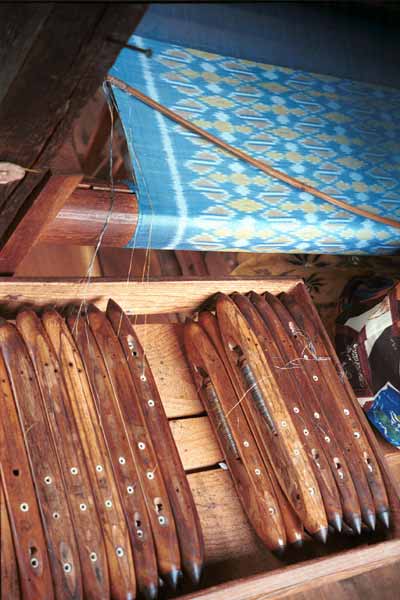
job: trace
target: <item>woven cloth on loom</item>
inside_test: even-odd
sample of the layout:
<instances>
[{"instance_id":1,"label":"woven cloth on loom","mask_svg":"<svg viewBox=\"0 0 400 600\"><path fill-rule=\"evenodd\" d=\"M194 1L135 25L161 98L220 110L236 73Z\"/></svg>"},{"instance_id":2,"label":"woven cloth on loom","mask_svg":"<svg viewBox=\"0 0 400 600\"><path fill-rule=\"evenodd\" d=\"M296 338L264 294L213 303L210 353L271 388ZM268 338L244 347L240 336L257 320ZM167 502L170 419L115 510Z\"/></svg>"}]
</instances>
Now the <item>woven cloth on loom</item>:
<instances>
[{"instance_id":1,"label":"woven cloth on loom","mask_svg":"<svg viewBox=\"0 0 400 600\"><path fill-rule=\"evenodd\" d=\"M112 74L216 136L300 180L348 203L399 220L400 216L400 91L393 89L209 53L132 35L130 43L153 50L152 58L124 48L111 70ZM233 157L115 87L114 93L127 139L137 181L140 210L139 227L129 246L197 250L233 250L260 252L345 253L385 254L397 251L400 246L399 234L395 229L343 211L260 172L253 166Z\"/></svg>"}]
</instances>

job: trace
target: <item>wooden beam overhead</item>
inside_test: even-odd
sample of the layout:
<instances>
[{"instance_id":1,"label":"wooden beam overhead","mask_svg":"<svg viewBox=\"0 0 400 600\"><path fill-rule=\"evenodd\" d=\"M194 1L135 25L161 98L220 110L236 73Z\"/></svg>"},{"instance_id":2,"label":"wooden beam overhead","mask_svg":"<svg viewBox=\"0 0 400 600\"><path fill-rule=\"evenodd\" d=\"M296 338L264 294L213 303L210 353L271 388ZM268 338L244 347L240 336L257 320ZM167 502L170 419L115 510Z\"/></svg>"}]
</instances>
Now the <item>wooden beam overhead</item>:
<instances>
[{"instance_id":1,"label":"wooden beam overhead","mask_svg":"<svg viewBox=\"0 0 400 600\"><path fill-rule=\"evenodd\" d=\"M18 212L37 186L43 184L49 168L53 175L68 175L83 172L71 142L71 133L82 109L98 89L121 49L106 39L111 35L125 40L129 38L145 11L145 6L140 4L82 3L50 3L35 9L28 3L17 5L9 3L0 7L0 32L8 32L8 36L0 37L0 58L7 67L1 78L6 91L0 101L0 160L14 162L26 168L35 169L39 173L27 173L23 181L0 188L0 239L5 243L5 235Z\"/></svg>"}]
</instances>

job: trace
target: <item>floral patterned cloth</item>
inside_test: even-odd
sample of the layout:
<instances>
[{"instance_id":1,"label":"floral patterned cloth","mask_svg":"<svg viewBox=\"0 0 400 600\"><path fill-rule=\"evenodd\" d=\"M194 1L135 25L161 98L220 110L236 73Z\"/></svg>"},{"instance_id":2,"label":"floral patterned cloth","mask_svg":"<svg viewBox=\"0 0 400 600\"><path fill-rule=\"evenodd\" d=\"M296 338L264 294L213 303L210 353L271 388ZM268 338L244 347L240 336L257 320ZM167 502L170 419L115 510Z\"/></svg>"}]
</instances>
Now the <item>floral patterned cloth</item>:
<instances>
[{"instance_id":1,"label":"floral patterned cloth","mask_svg":"<svg viewBox=\"0 0 400 600\"><path fill-rule=\"evenodd\" d=\"M247 254L238 254L239 264L231 273L236 276L272 276L302 278L305 283L317 308L327 330L333 340L335 333L335 322L339 313L344 308L346 295L342 299L342 294L353 278L361 278L365 280L374 281L378 273L381 279L386 278L390 283L400 278L400 257L337 256L331 255L283 254L269 255Z\"/></svg>"}]
</instances>

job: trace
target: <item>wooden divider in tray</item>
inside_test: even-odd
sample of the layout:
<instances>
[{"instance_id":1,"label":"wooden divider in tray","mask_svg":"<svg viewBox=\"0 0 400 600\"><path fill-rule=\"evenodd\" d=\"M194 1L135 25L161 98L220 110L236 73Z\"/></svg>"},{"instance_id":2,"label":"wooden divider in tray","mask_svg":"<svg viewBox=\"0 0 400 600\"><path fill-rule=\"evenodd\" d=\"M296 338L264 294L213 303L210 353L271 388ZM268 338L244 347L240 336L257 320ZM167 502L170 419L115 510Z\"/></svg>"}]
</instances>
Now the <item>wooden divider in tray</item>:
<instances>
[{"instance_id":1,"label":"wooden divider in tray","mask_svg":"<svg viewBox=\"0 0 400 600\"><path fill-rule=\"evenodd\" d=\"M207 417L197 395L183 351L182 325L178 323L152 323L134 325L150 362L190 484L199 513L204 534L206 554L205 577L201 590L181 596L187 600L194 598L213 600L252 600L282 597L294 592L303 592L328 581L339 580L389 563L400 558L400 508L398 492L400 458L396 459L395 451L390 450L390 461L386 461L381 447L357 403L356 408L361 417L371 443L379 459L391 497L392 527L387 534L353 537L331 536L326 547L313 542L306 543L303 549L289 552L283 561L279 561L258 541L247 521L237 497L228 472L221 467L222 456ZM84 299L104 310L108 299L112 297L129 314L152 314L186 312L194 311L200 304L217 291L228 293L235 291L245 293L249 291L277 293L290 290L300 281L287 279L228 279L222 280L165 280L146 283L97 280L89 284L81 283L76 280L37 280L3 279L0 284L0 315L12 318L19 308L29 306L36 309L49 305L59 307ZM304 308L318 318L309 298Z\"/></svg>"}]
</instances>

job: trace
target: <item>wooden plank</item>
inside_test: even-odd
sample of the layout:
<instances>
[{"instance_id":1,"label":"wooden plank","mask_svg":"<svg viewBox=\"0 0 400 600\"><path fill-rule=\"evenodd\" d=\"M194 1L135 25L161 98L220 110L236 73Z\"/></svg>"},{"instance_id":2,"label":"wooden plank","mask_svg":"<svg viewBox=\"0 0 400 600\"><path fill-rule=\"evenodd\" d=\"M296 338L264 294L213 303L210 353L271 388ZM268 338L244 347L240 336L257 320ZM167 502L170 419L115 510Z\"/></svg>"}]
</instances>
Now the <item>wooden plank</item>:
<instances>
[{"instance_id":1,"label":"wooden plank","mask_svg":"<svg viewBox=\"0 0 400 600\"><path fill-rule=\"evenodd\" d=\"M166 413L169 418L199 415L205 411L196 391L184 353L183 338L183 327L178 324L153 324L151 325L136 325L135 329L140 341L146 352L147 358L155 378Z\"/></svg>"},{"instance_id":2,"label":"wooden plank","mask_svg":"<svg viewBox=\"0 0 400 600\"><path fill-rule=\"evenodd\" d=\"M34 246L39 239L43 228L54 219L60 210L82 179L82 174L65 176L63 175L51 176L43 188L38 194L34 194L30 201L25 202L5 235L6 242L0 251L0 273L13 273L25 257L28 250Z\"/></svg>"},{"instance_id":3,"label":"wooden plank","mask_svg":"<svg viewBox=\"0 0 400 600\"><path fill-rule=\"evenodd\" d=\"M153 250L146 251L145 249L111 248L102 246L99 251L99 258L101 266L103 270L103 275L107 277L118 277L127 279L147 280L162 277L180 278L182 274L180 268L173 251ZM172 313L168 314L152 315L147 318L147 322L175 322L179 320L179 316L175 314Z\"/></svg>"},{"instance_id":4,"label":"wooden plank","mask_svg":"<svg viewBox=\"0 0 400 600\"><path fill-rule=\"evenodd\" d=\"M86 277L95 249L93 247L83 246L72 246L62 247L39 243L31 249L16 270L16 276L36 277L38 278L55 276L74 277ZM95 259L92 272L92 277L98 277L102 275L100 267L97 259Z\"/></svg>"},{"instance_id":5,"label":"wooden plank","mask_svg":"<svg viewBox=\"0 0 400 600\"><path fill-rule=\"evenodd\" d=\"M209 274L205 262L204 257L204 253L195 251L189 251L185 250L183 251L175 251L175 255L181 269L183 276L198 276L207 277Z\"/></svg>"},{"instance_id":6,"label":"wooden plank","mask_svg":"<svg viewBox=\"0 0 400 600\"><path fill-rule=\"evenodd\" d=\"M219 578L230 578L239 577L275 568L281 564L267 549L260 544L247 521L228 472L218 469L210 471L195 473L188 475L189 482L199 514L205 543L206 559L206 571L205 575L208 581L216 580L220 570Z\"/></svg>"},{"instance_id":7,"label":"wooden plank","mask_svg":"<svg viewBox=\"0 0 400 600\"><path fill-rule=\"evenodd\" d=\"M99 237L107 223L102 240L102 246L119 246L124 247L131 239L134 234L138 217L138 208L136 195L128 190L114 190L113 195L110 188L100 189L93 187L88 188L85 184L85 187L78 186L58 212L54 219L42 228L39 241L53 244L93 246L97 244ZM129 259L129 250L124 251ZM113 200L112 211L110 216L111 203ZM113 273L114 277L120 273ZM128 273L128 267L125 272Z\"/></svg>"},{"instance_id":8,"label":"wooden plank","mask_svg":"<svg viewBox=\"0 0 400 600\"><path fill-rule=\"evenodd\" d=\"M208 417L196 417L194 418L180 419L170 421L172 432L185 470L197 469L207 467L214 466L219 462L223 461L223 457L212 429Z\"/></svg>"},{"instance_id":9,"label":"wooden plank","mask_svg":"<svg viewBox=\"0 0 400 600\"><path fill-rule=\"evenodd\" d=\"M265 600L285 598L296 592L308 593L307 598L311 597L310 592L320 585L342 580L363 573L369 572L382 566L387 566L398 561L400 553L400 539L370 546L354 549L327 557L275 570L264 574L238 580L182 596L182 600L225 600L229 598L233 600Z\"/></svg>"},{"instance_id":10,"label":"wooden plank","mask_svg":"<svg viewBox=\"0 0 400 600\"><path fill-rule=\"evenodd\" d=\"M239 580L233 584L198 592L185 598L208 598L215 600L226 598L252 600L276 597L286 597L300 590L306 593L321 585L327 572L327 581L331 582L363 572L364 568L356 555L355 562L353 556L359 549L347 553L347 562L339 564L339 569L347 570L345 574L337 574L334 568L329 567L331 561L343 555L325 557L323 561L307 563L295 567L301 571L292 573L291 567L274 571L281 579L280 584L268 579L266 584L257 585L255 595L247 579L240 581L241 577L264 573L279 566L278 561L260 545L248 524L233 487L229 473L220 469L190 474L189 479L199 511L206 539L207 570L204 584L208 586L227 580ZM180 371L180 365L185 364L179 339L181 327L177 325L136 325L137 330L145 347L153 349L152 360L160 362L160 355L164 356L167 337L176 337L175 341L168 353L169 357L156 374L158 386L163 378L163 403L186 371ZM187 469L212 466L218 453L214 438L209 435L210 431L206 417L173 420L171 425L177 440L178 447ZM8 301L16 303L20 297L26 297L21 280L7 280L0 284L0 293L8 294ZM112 285L117 291L130 284L123 282L115 283L108 281L105 289L100 286L96 287L100 301L108 295L115 297ZM250 280L246 282L248 288L270 289L270 280L252 280L255 285L249 285ZM151 283L152 295L148 289L148 297L161 295L164 283L156 282L155 288ZM218 281L218 288L224 289L227 283L238 288L238 280ZM366 549L375 550L379 558L390 542ZM49 284L42 281L37 289L40 296L46 286L57 284L54 280ZM366 569L377 567L369 554L366 559ZM178 282L181 297L189 282L185 280L184 287ZM188 379L188 388L195 394L193 383ZM305 575L301 569L308 566L312 566ZM307 550L296 558L307 558ZM184 411L184 395L179 400ZM208 282L195 282L197 288ZM394 561L392 552L388 560L390 564ZM37 282L27 281L25 285L29 286ZM67 283L63 293L69 294ZM51 302L51 296L45 295L47 302ZM355 572L349 567L355 563ZM291 283L286 280L284 284L288 287ZM134 284L130 293L138 287ZM193 453L197 454L195 460L191 457ZM147 299L141 291L143 301ZM400 548L396 547L397 557ZM192 294L199 294L197 289Z\"/></svg>"},{"instance_id":11,"label":"wooden plank","mask_svg":"<svg viewBox=\"0 0 400 600\"><path fill-rule=\"evenodd\" d=\"M336 600L352 600L369 598L367 600L393 600L394 590L398 589L400 581L400 562L399 560L386 566L375 569L351 578L343 580L334 584L320 586L322 587L317 590L313 591L313 600L329 600L333 598ZM302 594L302 600L308 600L307 596ZM290 597L293 600L301 600L299 597L294 598Z\"/></svg>"},{"instance_id":12,"label":"wooden plank","mask_svg":"<svg viewBox=\"0 0 400 600\"><path fill-rule=\"evenodd\" d=\"M208 251L204 253L204 261L208 272L211 277L225 275L229 276L237 265L237 253L231 252L216 252Z\"/></svg>"},{"instance_id":13,"label":"wooden plank","mask_svg":"<svg viewBox=\"0 0 400 600\"><path fill-rule=\"evenodd\" d=\"M209 467L223 461L223 456L211 427L207 416L201 416L181 419L171 419L170 424L185 469L188 470ZM389 468L392 475L395 480L400 481L400 463L389 462ZM166 406L164 399L162 398L164 406Z\"/></svg>"},{"instance_id":14,"label":"wooden plank","mask_svg":"<svg viewBox=\"0 0 400 600\"><path fill-rule=\"evenodd\" d=\"M107 36L117 31L121 39L127 39L135 28L145 9L141 4L121 4L116 11L114 6L105 3L73 4L62 3L53 5L52 11L30 50L17 78L10 86L0 108L0 158L19 163L23 166L41 170L50 167L55 174L78 172L80 166L72 143L71 132L81 110L100 85L105 75L113 63L119 51L119 47L107 42ZM29 173L19 185L13 186L1 197L0 234L1 239L17 212L44 174Z\"/></svg>"},{"instance_id":15,"label":"wooden plank","mask_svg":"<svg viewBox=\"0 0 400 600\"><path fill-rule=\"evenodd\" d=\"M82 49L81 44L89 40L99 18L104 11L104 5L98 5L94 8L61 5L51 7L51 12L32 44L20 71L9 88L0 108L0 156L28 167L40 153L65 109L61 108L71 92L73 69Z\"/></svg>"},{"instance_id":16,"label":"wooden plank","mask_svg":"<svg viewBox=\"0 0 400 600\"><path fill-rule=\"evenodd\" d=\"M260 293L266 290L274 294L283 291L288 291L299 281L287 278L256 279L252 278L246 279L225 278L203 281L199 278L177 280L161 279L149 282L125 281L99 278L89 284L76 279L66 280L51 278L38 282L27 278L1 278L0 283L0 310L7 315L14 311L22 304L28 304L38 308L50 303L57 308L82 299L88 302L92 302L104 311L108 300L111 296L128 314L153 314L191 311L196 309L212 295L220 291L228 294L235 291L243 293L253 290Z\"/></svg>"},{"instance_id":17,"label":"wooden plank","mask_svg":"<svg viewBox=\"0 0 400 600\"><path fill-rule=\"evenodd\" d=\"M253 575L269 572L282 566L282 563L261 544L248 522L233 485L229 472L221 468L189 474L188 478L199 514L205 542L206 564L204 586L213 585L230 580L236 580L230 585L235 586L242 576L248 578ZM287 563L303 561L307 559L315 560L322 556L331 561L332 552L342 549L361 542L356 538L341 537L332 539L327 546L307 542L301 551L288 551L282 560ZM236 600L235 587L225 586L221 599L231 598ZM203 598L202 594L209 591L198 592L200 598ZM211 594L205 598L215 600ZM290 567L288 577L291 582ZM194 593L190 598L198 598ZM248 598L244 595L243 600Z\"/></svg>"},{"instance_id":18,"label":"wooden plank","mask_svg":"<svg viewBox=\"0 0 400 600\"><path fill-rule=\"evenodd\" d=\"M400 449L393 446L383 439L379 433L371 426L376 438L378 444L384 457L384 459L395 482L400 486Z\"/></svg>"},{"instance_id":19,"label":"wooden plank","mask_svg":"<svg viewBox=\"0 0 400 600\"><path fill-rule=\"evenodd\" d=\"M36 4L28 3L2 3L0 6L0 63L2 67L0 73L0 104L4 97L11 83L18 75L18 73L25 60L32 45L52 8L52 2Z\"/></svg>"},{"instance_id":20,"label":"wooden plank","mask_svg":"<svg viewBox=\"0 0 400 600\"><path fill-rule=\"evenodd\" d=\"M105 10L104 3L91 6L58 4L53 6L50 14L31 47L17 78L14 80L0 106L0 157L27 167L32 167L43 153L44 149L68 110L67 103L77 85L76 78L81 76L83 66L80 62L84 57L86 43L90 43L98 22ZM16 199L13 194L8 203L7 210L1 216L0 225ZM34 176L28 174L26 179L34 181ZM4 235L5 227L0 234Z\"/></svg>"},{"instance_id":21,"label":"wooden plank","mask_svg":"<svg viewBox=\"0 0 400 600\"><path fill-rule=\"evenodd\" d=\"M180 268L175 258L175 253L172 251L166 251L149 249L149 250L138 248L109 248L102 246L99 251L99 257L105 277L116 277L128 279L142 279L163 277L178 278L182 275ZM144 265L147 264L146 270Z\"/></svg>"}]
</instances>

